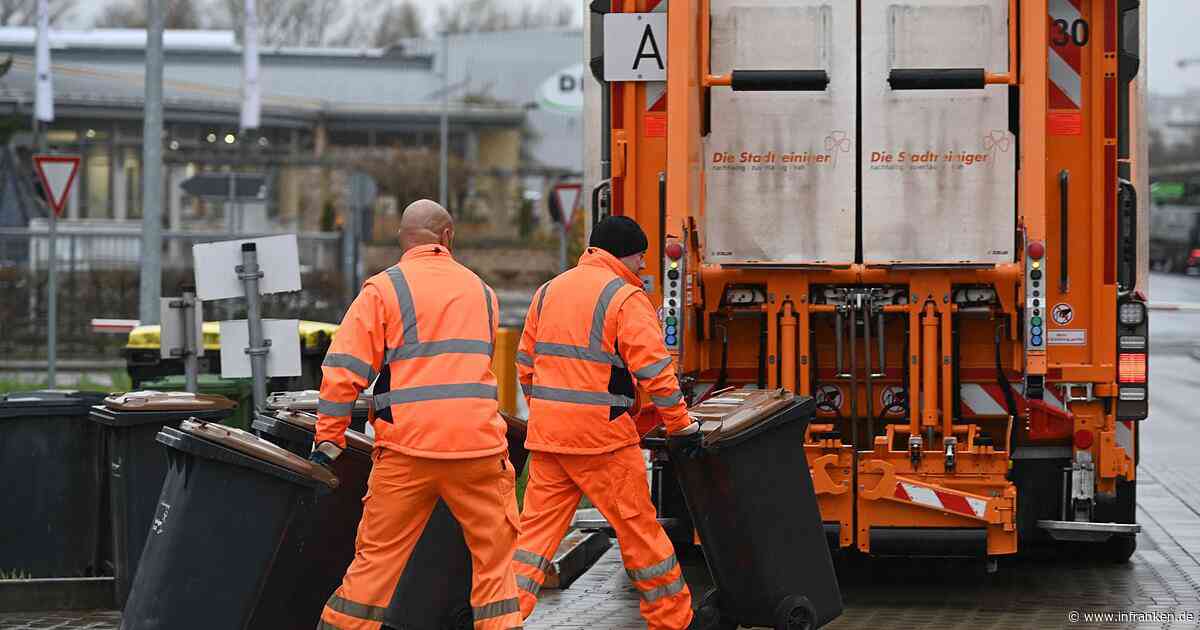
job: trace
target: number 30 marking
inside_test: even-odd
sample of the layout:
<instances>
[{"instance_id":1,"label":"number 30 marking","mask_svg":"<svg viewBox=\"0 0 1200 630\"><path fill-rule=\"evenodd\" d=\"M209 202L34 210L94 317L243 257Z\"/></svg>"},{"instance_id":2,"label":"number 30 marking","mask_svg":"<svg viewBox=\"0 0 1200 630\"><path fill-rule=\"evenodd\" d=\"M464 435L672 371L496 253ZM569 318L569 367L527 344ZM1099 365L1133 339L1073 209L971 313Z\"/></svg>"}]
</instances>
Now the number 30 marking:
<instances>
[{"instance_id":1,"label":"number 30 marking","mask_svg":"<svg viewBox=\"0 0 1200 630\"><path fill-rule=\"evenodd\" d=\"M1080 19L1075 20L1069 23L1063 19L1058 19L1053 22L1054 31L1052 35L1052 43L1056 46L1064 46L1070 44L1080 47L1086 46L1090 40L1090 25L1086 20Z\"/></svg>"}]
</instances>

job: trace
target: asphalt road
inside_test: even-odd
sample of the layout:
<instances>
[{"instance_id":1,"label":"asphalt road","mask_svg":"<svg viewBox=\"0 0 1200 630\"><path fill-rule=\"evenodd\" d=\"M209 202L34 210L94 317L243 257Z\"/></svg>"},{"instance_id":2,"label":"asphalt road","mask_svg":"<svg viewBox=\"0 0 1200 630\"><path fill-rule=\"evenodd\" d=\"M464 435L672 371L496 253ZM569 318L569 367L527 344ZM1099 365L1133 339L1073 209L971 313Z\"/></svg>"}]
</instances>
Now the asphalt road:
<instances>
[{"instance_id":1,"label":"asphalt road","mask_svg":"<svg viewBox=\"0 0 1200 630\"><path fill-rule=\"evenodd\" d=\"M1200 362L1191 353L1200 336L1200 314L1154 313L1151 317L1151 417L1141 425L1141 461L1138 485L1138 519L1143 527L1137 552L1127 564L1109 564L1066 553L1048 557L1003 560L995 574L985 574L981 562L875 560L852 557L839 559L837 567L846 607L844 615L826 628L983 629L1036 628L1200 628L1200 396ZM638 600L614 548L568 590L544 592L541 604L525 627L533 630L582 629L611 630L645 628L637 614ZM83 628L114 630L120 622L115 613L0 615L0 629ZM1200 303L1200 278L1153 274L1149 293L1152 301ZM1111 621L1085 620L1093 614L1128 615Z\"/></svg>"}]
</instances>

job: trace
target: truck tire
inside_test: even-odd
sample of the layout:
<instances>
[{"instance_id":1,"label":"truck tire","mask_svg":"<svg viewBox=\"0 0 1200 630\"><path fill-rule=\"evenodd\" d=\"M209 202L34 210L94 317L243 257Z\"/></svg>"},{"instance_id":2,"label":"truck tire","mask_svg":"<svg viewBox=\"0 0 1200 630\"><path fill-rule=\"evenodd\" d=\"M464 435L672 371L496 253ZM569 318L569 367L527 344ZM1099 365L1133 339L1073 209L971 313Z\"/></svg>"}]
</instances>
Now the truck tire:
<instances>
[{"instance_id":1,"label":"truck tire","mask_svg":"<svg viewBox=\"0 0 1200 630\"><path fill-rule=\"evenodd\" d=\"M796 595L789 595L777 607L775 616L776 620L775 630L813 630L816 626L816 612L807 597Z\"/></svg>"},{"instance_id":2,"label":"truck tire","mask_svg":"<svg viewBox=\"0 0 1200 630\"><path fill-rule=\"evenodd\" d=\"M1107 541L1098 545L1101 547L1099 556L1105 560L1117 564L1123 564L1128 562L1135 551L1137 547L1137 538L1135 534L1130 536L1113 536Z\"/></svg>"}]
</instances>

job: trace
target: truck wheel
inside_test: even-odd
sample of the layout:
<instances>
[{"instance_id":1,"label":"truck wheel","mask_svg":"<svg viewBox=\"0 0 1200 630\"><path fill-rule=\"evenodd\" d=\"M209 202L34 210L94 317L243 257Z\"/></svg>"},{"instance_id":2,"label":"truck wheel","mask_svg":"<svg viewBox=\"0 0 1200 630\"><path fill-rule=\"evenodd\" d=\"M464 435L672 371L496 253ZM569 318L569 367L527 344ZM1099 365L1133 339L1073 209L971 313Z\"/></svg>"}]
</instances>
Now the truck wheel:
<instances>
[{"instance_id":1,"label":"truck wheel","mask_svg":"<svg viewBox=\"0 0 1200 630\"><path fill-rule=\"evenodd\" d=\"M776 609L776 630L812 630L816 625L816 613L807 597L792 595L785 598Z\"/></svg>"},{"instance_id":2,"label":"truck wheel","mask_svg":"<svg viewBox=\"0 0 1200 630\"><path fill-rule=\"evenodd\" d=\"M1102 557L1107 560L1113 563L1120 564L1127 563L1137 548L1137 540L1136 535L1132 536L1113 536L1107 541L1102 544Z\"/></svg>"}]
</instances>

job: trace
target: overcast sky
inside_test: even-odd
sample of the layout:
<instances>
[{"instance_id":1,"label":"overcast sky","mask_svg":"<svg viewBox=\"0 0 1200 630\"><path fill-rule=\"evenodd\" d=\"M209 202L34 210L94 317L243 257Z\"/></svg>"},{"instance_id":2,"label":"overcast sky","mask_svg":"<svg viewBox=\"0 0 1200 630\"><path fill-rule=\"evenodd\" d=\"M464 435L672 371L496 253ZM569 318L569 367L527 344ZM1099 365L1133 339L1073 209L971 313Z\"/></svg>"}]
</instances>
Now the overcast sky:
<instances>
[{"instance_id":1,"label":"overcast sky","mask_svg":"<svg viewBox=\"0 0 1200 630\"><path fill-rule=\"evenodd\" d=\"M1147 64L1151 91L1162 94L1176 94L1189 90L1200 90L1200 63L1185 69L1180 69L1176 63L1183 58L1200 58L1200 0L1142 0L1148 4L1149 16L1149 59ZM79 27L88 26L103 6L113 0L83 0L70 26ZM421 5L426 8L425 15L432 22L437 10L431 5L444 5L452 0L422 0ZM521 0L503 0L511 6L518 7L525 3ZM576 15L577 22L581 16L584 3L579 0ZM562 0L565 4L573 0Z\"/></svg>"}]
</instances>

